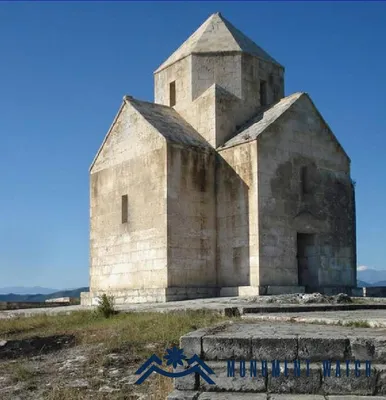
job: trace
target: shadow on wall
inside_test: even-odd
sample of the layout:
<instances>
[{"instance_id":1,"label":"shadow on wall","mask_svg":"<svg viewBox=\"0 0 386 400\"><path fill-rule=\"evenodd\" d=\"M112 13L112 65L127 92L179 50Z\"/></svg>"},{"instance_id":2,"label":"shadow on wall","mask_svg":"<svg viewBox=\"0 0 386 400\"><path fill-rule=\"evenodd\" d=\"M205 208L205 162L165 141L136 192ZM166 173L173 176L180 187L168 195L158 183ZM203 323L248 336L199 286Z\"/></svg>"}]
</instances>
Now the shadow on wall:
<instances>
[{"instance_id":1,"label":"shadow on wall","mask_svg":"<svg viewBox=\"0 0 386 400\"><path fill-rule=\"evenodd\" d=\"M216 186L217 242L217 253L216 257L217 275L217 286L222 287L245 286L250 286L250 243L249 220L249 187L241 177L229 163L219 154L217 154L216 165ZM238 172L244 176L252 173L250 165L247 163L249 170L241 170ZM239 168L243 168L243 163Z\"/></svg>"}]
</instances>

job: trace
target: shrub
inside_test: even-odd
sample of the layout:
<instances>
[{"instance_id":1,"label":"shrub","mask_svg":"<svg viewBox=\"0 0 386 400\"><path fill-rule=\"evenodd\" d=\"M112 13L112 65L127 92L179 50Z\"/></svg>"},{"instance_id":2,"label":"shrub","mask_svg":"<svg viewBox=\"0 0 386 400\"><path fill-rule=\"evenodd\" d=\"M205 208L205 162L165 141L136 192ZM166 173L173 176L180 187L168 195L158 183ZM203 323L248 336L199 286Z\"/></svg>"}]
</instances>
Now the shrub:
<instances>
[{"instance_id":1,"label":"shrub","mask_svg":"<svg viewBox=\"0 0 386 400\"><path fill-rule=\"evenodd\" d=\"M109 318L117 313L114 307L114 298L113 296L109 296L106 294L104 294L98 297L98 305L96 311L98 315L101 315L106 318Z\"/></svg>"}]
</instances>

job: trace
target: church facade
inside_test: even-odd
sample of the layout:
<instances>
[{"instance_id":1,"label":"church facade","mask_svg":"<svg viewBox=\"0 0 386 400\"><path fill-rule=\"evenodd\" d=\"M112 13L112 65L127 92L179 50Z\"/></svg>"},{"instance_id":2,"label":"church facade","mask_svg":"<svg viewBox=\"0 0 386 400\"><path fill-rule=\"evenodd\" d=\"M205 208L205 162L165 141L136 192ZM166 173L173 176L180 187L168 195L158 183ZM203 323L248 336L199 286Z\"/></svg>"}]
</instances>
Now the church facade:
<instances>
[{"instance_id":1,"label":"church facade","mask_svg":"<svg viewBox=\"0 0 386 400\"><path fill-rule=\"evenodd\" d=\"M217 13L209 17L155 72L155 103L145 102L126 96L90 168L90 292L82 294L82 304L96 304L98 296L104 293L114 296L117 303L160 302L204 297L273 294L310 291L333 292L349 291L356 286L355 190L350 175L350 159L308 95L302 92L284 96L284 67Z\"/></svg>"}]
</instances>

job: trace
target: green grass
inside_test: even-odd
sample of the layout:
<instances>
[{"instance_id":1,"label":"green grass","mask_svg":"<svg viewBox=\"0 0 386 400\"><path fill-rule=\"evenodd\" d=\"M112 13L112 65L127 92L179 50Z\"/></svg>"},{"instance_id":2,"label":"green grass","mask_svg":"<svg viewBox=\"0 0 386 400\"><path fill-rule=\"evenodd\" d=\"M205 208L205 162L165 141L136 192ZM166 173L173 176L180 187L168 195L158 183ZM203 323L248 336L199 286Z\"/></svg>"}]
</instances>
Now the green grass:
<instances>
[{"instance_id":1,"label":"green grass","mask_svg":"<svg viewBox=\"0 0 386 400\"><path fill-rule=\"evenodd\" d=\"M82 372L82 377L88 380L94 391L86 396L87 390L67 387L63 384L57 383L46 389L43 398L50 400L69 400L86 399L101 400L105 399L118 400L126 399L131 400L138 398L129 394L130 390L123 390L119 392L107 393L98 392L98 388L94 388L95 371L101 367L108 368L112 362L108 354L117 353L125 355L125 363L138 365L153 353L163 356L166 348L179 344L179 340L181 336L191 331L235 318L225 317L209 311L181 311L169 313L120 313L107 318L92 311L82 311L69 314L46 315L42 314L33 316L2 320L0 324L0 339L22 339L39 336L63 335L75 335L75 344L89 346L92 350L88 356L87 364ZM27 388L34 390L46 376L30 367L30 361L27 357L19 360L3 363L2 368L10 376L13 383L23 382ZM154 376L142 390L146 390L148 400L164 400L169 392L173 389L171 379L160 376Z\"/></svg>"},{"instance_id":2,"label":"green grass","mask_svg":"<svg viewBox=\"0 0 386 400\"><path fill-rule=\"evenodd\" d=\"M370 328L371 326L367 321L363 320L360 320L356 321L349 321L345 322L339 321L341 323L338 325L349 327L366 328Z\"/></svg>"},{"instance_id":3,"label":"green grass","mask_svg":"<svg viewBox=\"0 0 386 400\"><path fill-rule=\"evenodd\" d=\"M211 325L230 319L219 315L205 311L181 311L170 313L120 313L109 318L105 318L89 311L81 311L69 314L47 315L42 314L29 317L16 318L7 320L2 320L0 326L0 339L18 339L36 336L48 336L60 334L71 334L75 336L77 344L90 344L103 342L110 348L118 346L124 341L139 350L143 350L146 344L153 343L165 346L178 343L181 336L198 328Z\"/></svg>"}]
</instances>

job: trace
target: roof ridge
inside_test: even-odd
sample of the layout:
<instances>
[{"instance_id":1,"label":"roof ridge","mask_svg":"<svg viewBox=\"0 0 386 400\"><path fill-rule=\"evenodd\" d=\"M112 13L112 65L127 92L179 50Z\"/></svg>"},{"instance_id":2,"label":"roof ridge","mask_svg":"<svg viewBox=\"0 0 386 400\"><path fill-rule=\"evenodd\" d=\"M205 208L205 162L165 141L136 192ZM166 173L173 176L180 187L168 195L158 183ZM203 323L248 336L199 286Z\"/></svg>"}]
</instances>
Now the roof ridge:
<instances>
[{"instance_id":1,"label":"roof ridge","mask_svg":"<svg viewBox=\"0 0 386 400\"><path fill-rule=\"evenodd\" d=\"M279 101L263 108L260 108L254 116L247 121L235 132L234 136L217 149L221 150L225 148L232 147L241 143L241 136L247 136L242 138L242 143L249 141L254 140L269 126L279 118L301 97L307 93L301 92L296 92L283 98ZM259 126L260 123L260 127L251 137L248 130L255 126Z\"/></svg>"},{"instance_id":2,"label":"roof ridge","mask_svg":"<svg viewBox=\"0 0 386 400\"><path fill-rule=\"evenodd\" d=\"M159 107L163 107L170 110L174 110L175 111L173 108L166 105L160 104L145 100L141 100L129 95L124 95L123 97L123 101L126 102L135 102L144 103L155 106Z\"/></svg>"},{"instance_id":3,"label":"roof ridge","mask_svg":"<svg viewBox=\"0 0 386 400\"><path fill-rule=\"evenodd\" d=\"M154 73L158 73L165 68L186 57L191 54L206 53L238 52L251 54L251 55L275 64L283 68L284 67L251 39L238 29L219 12L210 15L177 49L156 69Z\"/></svg>"}]
</instances>

